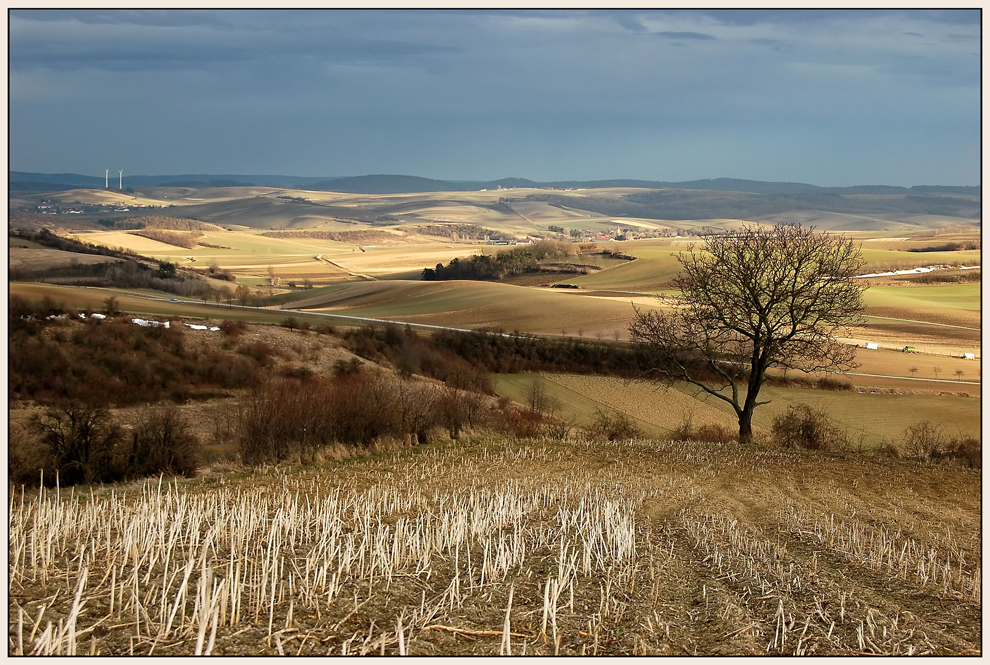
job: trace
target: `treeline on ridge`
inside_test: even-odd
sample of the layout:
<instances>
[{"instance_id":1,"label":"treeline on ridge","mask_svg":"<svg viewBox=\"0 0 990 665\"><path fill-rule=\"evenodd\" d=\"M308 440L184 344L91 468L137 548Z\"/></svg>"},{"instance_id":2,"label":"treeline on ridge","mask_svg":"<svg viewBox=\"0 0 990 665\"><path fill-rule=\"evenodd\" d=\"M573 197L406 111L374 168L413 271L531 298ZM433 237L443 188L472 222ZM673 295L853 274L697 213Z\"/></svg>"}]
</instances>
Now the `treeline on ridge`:
<instances>
[{"instance_id":1,"label":"treeline on ridge","mask_svg":"<svg viewBox=\"0 0 990 665\"><path fill-rule=\"evenodd\" d=\"M196 231L217 230L216 225L189 218L181 218L166 216L151 215L147 216L127 216L98 219L97 224L109 229L122 230L153 229L183 231Z\"/></svg>"},{"instance_id":2,"label":"treeline on ridge","mask_svg":"<svg viewBox=\"0 0 990 665\"><path fill-rule=\"evenodd\" d=\"M341 333L352 352L364 358L393 365L400 373L425 375L470 390L491 390L491 374L510 374L534 372L606 375L627 378L649 378L655 375L657 364L653 352L646 347L627 343L569 337L551 338L493 329L468 331L438 330L427 336L417 334L411 327L389 324L384 326L366 326ZM849 390L852 386L848 382L828 377L812 378L773 375L767 378L766 385L783 385L831 390ZM699 376L705 369L700 358L682 357L681 362L694 365ZM737 378L743 381L744 375L739 373Z\"/></svg>"}]
</instances>

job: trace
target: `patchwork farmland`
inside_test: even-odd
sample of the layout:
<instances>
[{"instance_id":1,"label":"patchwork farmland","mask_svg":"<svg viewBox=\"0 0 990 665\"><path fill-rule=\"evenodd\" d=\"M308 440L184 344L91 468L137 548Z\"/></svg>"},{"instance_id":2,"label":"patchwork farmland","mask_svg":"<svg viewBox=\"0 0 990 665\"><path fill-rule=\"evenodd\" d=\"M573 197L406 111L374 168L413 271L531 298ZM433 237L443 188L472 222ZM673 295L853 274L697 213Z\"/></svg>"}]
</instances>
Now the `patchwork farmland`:
<instances>
[{"instance_id":1,"label":"patchwork farmland","mask_svg":"<svg viewBox=\"0 0 990 665\"><path fill-rule=\"evenodd\" d=\"M10 292L8 655L973 655L981 652L981 249L973 198L961 195L940 210L917 210L911 197L857 195L857 210L799 210L755 218L744 211L755 194L678 190L676 211L648 188L544 189L368 194L267 187L147 187L127 196L85 189L46 193L50 200L133 207L127 214L33 215L29 192L11 197ZM863 249L864 290L865 316L842 333L859 366L839 375L772 370L754 418L755 444L735 443L736 416L727 405L679 383L665 389L618 365L635 352L628 331L637 311L668 311L677 304L678 255L713 232L733 232L753 222L800 223L849 234ZM71 487L52 426L87 382L100 386L105 402L85 405L107 457L75 460L88 482ZM508 252L529 253L525 271L494 280L423 280L424 270ZM817 451L781 444L779 421L794 412L816 414L830 439ZM151 475L132 472L140 451L154 451L154 427L172 428L183 448ZM251 448L262 436L279 454L267 458ZM554 256L532 258L542 245L558 248ZM132 323L138 317L163 324L145 329Z\"/></svg>"}]
</instances>

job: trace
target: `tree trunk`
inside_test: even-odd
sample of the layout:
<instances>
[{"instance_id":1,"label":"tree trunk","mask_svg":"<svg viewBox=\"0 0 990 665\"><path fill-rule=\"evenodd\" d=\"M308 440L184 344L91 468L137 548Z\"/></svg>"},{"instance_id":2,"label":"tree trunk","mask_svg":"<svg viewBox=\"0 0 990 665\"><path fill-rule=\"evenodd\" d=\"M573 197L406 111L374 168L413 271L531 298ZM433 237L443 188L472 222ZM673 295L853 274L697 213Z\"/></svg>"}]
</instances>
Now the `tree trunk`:
<instances>
[{"instance_id":1,"label":"tree trunk","mask_svg":"<svg viewBox=\"0 0 990 665\"><path fill-rule=\"evenodd\" d=\"M748 444L752 442L752 424L753 408L748 405L739 413L738 419L739 421L739 443Z\"/></svg>"}]
</instances>

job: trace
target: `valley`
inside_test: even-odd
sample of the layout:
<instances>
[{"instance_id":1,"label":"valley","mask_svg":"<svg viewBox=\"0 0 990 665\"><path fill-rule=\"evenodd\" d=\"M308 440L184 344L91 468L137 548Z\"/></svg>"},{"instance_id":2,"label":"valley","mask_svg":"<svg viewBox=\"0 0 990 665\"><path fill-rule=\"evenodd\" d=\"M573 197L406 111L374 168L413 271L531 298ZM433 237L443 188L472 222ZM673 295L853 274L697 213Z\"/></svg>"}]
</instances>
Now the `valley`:
<instances>
[{"instance_id":1,"label":"valley","mask_svg":"<svg viewBox=\"0 0 990 665\"><path fill-rule=\"evenodd\" d=\"M952 655L980 653L981 261L978 197L960 193L818 195L643 187L543 188L369 194L276 187L144 187L125 193L86 189L11 193L9 287L10 654L579 655ZM649 380L628 332L637 311L667 311L678 305L678 253L754 222L804 224L847 235L862 246L865 315L841 335L859 366L838 375L771 369L753 420L754 445L736 444L737 418L728 405L682 383L665 388ZM84 464L89 481L75 486L55 469L39 425L84 393L103 396L96 423L113 455ZM190 469L137 474L138 447L167 422ZM818 448L780 445L780 420L794 413L818 414L828 439ZM497 265L500 253L515 271L492 279L423 279L452 265ZM93 206L94 212L39 214L39 205L59 211Z\"/></svg>"}]
</instances>

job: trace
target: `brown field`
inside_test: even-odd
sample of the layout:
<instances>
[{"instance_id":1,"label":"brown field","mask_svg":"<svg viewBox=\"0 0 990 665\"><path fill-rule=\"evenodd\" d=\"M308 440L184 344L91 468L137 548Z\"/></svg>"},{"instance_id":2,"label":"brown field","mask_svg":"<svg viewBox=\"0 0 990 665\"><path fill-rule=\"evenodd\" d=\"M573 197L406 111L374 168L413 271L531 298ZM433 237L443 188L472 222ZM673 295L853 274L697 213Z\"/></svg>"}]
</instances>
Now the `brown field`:
<instances>
[{"instance_id":1,"label":"brown field","mask_svg":"<svg viewBox=\"0 0 990 665\"><path fill-rule=\"evenodd\" d=\"M87 265L111 262L118 260L112 257L61 251L47 248L37 248L9 247L8 252L8 268L21 268L29 270L35 270L70 265L74 262Z\"/></svg>"},{"instance_id":2,"label":"brown field","mask_svg":"<svg viewBox=\"0 0 990 665\"><path fill-rule=\"evenodd\" d=\"M565 332L576 335L596 336L600 333L611 340L616 332L623 336L634 314L631 303L592 298L578 297L560 290L531 288L495 283L458 281L428 282L394 280L343 286L310 299L296 301L291 306L296 309L335 312L355 316L387 319L461 328L493 327L549 335L559 335ZM643 303L644 307L658 306L654 303Z\"/></svg>"},{"instance_id":3,"label":"brown field","mask_svg":"<svg viewBox=\"0 0 990 665\"><path fill-rule=\"evenodd\" d=\"M625 655L973 655L981 652L980 473L869 456L662 442L539 442L482 439L404 449L350 462L103 489L14 493L10 501L8 654L117 655Z\"/></svg>"}]
</instances>

